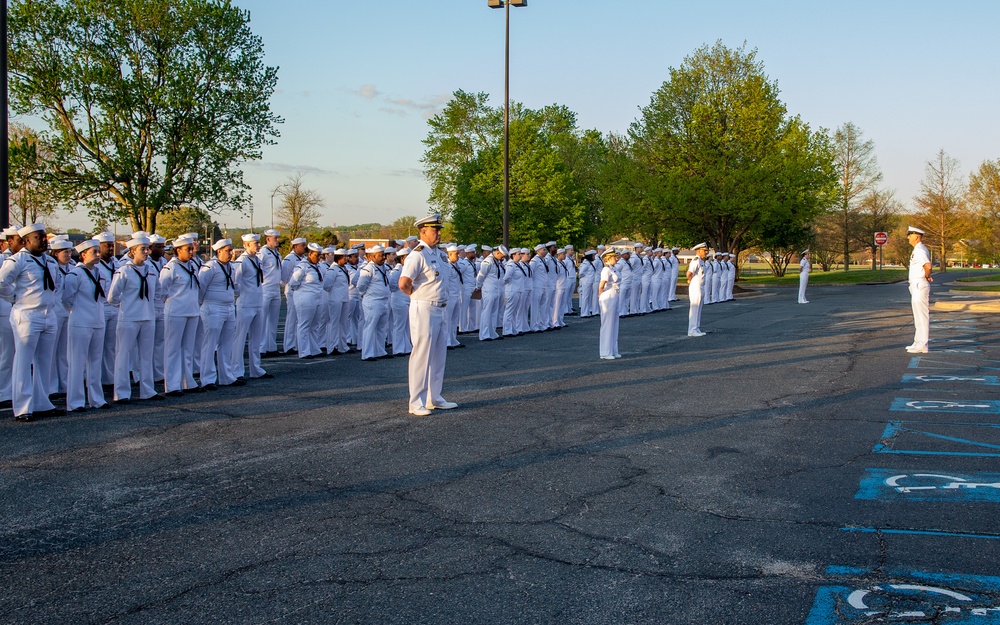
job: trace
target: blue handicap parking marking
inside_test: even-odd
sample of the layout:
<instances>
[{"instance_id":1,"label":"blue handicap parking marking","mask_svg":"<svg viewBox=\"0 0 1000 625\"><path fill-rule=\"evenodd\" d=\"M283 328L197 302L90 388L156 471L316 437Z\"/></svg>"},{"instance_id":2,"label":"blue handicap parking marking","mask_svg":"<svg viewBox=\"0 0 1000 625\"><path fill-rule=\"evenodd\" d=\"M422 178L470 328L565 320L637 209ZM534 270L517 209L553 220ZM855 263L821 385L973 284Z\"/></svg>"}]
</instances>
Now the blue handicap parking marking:
<instances>
[{"instance_id":1,"label":"blue handicap parking marking","mask_svg":"<svg viewBox=\"0 0 1000 625\"><path fill-rule=\"evenodd\" d=\"M1000 425L979 423L941 423L894 421L887 424L881 439L873 448L873 453L904 455L974 457L1000 457Z\"/></svg>"},{"instance_id":2,"label":"blue handicap parking marking","mask_svg":"<svg viewBox=\"0 0 1000 625\"><path fill-rule=\"evenodd\" d=\"M845 578L839 584L820 586L806 621L806 625L849 625L865 623L902 623L928 625L937 623L991 625L1000 624L1000 577L936 573L916 571L886 571L878 573L847 567L828 567L826 575Z\"/></svg>"},{"instance_id":3,"label":"blue handicap parking marking","mask_svg":"<svg viewBox=\"0 0 1000 625\"><path fill-rule=\"evenodd\" d=\"M1000 400L954 399L931 399L895 398L890 408L891 411L916 412L940 412L974 414L1000 414Z\"/></svg>"},{"instance_id":4,"label":"blue handicap parking marking","mask_svg":"<svg viewBox=\"0 0 1000 625\"><path fill-rule=\"evenodd\" d=\"M935 501L954 502L1000 502L1000 473L939 471L922 469L908 470L877 468L867 468L854 499L866 500L920 502Z\"/></svg>"},{"instance_id":5,"label":"blue handicap parking marking","mask_svg":"<svg viewBox=\"0 0 1000 625\"><path fill-rule=\"evenodd\" d=\"M913 369L927 369L957 371L960 370L976 370L978 369L996 371L1000 371L1000 362L993 360L985 360L977 359L978 363L967 363L955 362L954 357L950 355L943 358L939 357L925 356L916 356L911 359L908 368ZM982 362L989 363L989 365L981 364Z\"/></svg>"},{"instance_id":6,"label":"blue handicap parking marking","mask_svg":"<svg viewBox=\"0 0 1000 625\"><path fill-rule=\"evenodd\" d=\"M936 353L944 353L948 354L952 353L975 354L982 353L982 350L975 348L945 348L943 349L938 349L932 350Z\"/></svg>"},{"instance_id":7,"label":"blue handicap parking marking","mask_svg":"<svg viewBox=\"0 0 1000 625\"><path fill-rule=\"evenodd\" d=\"M990 375L948 374L918 374L908 373L903 375L902 379L902 383L907 384L915 384L938 383L942 382L960 384L964 384L988 386L1000 386L1000 376Z\"/></svg>"}]
</instances>

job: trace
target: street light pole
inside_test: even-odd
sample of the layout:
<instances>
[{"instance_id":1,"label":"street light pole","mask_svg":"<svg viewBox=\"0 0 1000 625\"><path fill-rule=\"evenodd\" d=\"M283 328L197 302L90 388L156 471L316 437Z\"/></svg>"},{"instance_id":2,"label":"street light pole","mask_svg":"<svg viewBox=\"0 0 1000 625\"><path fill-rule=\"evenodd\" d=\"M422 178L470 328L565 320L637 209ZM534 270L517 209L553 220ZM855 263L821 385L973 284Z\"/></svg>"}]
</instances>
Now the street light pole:
<instances>
[{"instance_id":1,"label":"street light pole","mask_svg":"<svg viewBox=\"0 0 1000 625\"><path fill-rule=\"evenodd\" d=\"M2 78L0 78L0 105L3 111L2 145L0 145L0 178L3 182L0 200L2 207L0 211L0 228L9 228L9 155L8 144L9 140L8 127L8 77L7 32L7 0L3 0L2 6L0 6L0 27L2 39L4 43L3 48L0 52L0 65L2 65Z\"/></svg>"},{"instance_id":2,"label":"street light pole","mask_svg":"<svg viewBox=\"0 0 1000 625\"><path fill-rule=\"evenodd\" d=\"M505 64L504 77L505 87L503 128L504 132L503 141L504 164L503 169L503 214L502 219L503 245L509 248L509 170L510 166L509 155L509 61L510 43L509 39L510 27L510 6L523 7L527 6L527 0L488 0L488 7L493 8L505 8Z\"/></svg>"}]
</instances>

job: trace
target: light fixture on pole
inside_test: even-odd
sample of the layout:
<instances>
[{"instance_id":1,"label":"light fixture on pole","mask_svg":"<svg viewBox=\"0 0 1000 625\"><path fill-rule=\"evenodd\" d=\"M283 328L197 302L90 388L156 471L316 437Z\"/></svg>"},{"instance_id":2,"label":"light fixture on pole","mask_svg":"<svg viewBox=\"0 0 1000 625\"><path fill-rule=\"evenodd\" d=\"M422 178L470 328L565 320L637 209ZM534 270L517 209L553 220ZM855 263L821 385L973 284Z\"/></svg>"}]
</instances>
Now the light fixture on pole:
<instances>
[{"instance_id":1,"label":"light fixture on pole","mask_svg":"<svg viewBox=\"0 0 1000 625\"><path fill-rule=\"evenodd\" d=\"M506 25L505 30L505 79L504 116L503 124L504 128L503 146L504 158L503 181L503 214L502 225L504 246L509 248L509 105L510 101L509 92L509 58L510 44L509 40L510 24L510 6L521 7L527 7L527 0L487 0L488 7L497 9L504 8Z\"/></svg>"}]
</instances>

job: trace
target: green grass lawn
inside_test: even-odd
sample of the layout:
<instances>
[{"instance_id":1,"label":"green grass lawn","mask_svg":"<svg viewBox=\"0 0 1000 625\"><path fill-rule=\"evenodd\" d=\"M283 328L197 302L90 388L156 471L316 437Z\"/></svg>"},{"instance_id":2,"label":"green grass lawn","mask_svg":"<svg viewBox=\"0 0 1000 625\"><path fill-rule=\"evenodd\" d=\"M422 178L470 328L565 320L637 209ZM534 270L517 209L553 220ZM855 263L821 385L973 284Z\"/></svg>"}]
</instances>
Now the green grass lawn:
<instances>
[{"instance_id":1,"label":"green grass lawn","mask_svg":"<svg viewBox=\"0 0 1000 625\"><path fill-rule=\"evenodd\" d=\"M875 282L890 282L906 278L907 270L898 268L878 270L873 271L869 268L853 268L848 271L814 271L810 274L809 285L840 284L853 284ZM791 267L784 277L776 278L771 274L741 275L739 283L742 286L789 286L798 285L799 280L798 265Z\"/></svg>"},{"instance_id":2,"label":"green grass lawn","mask_svg":"<svg viewBox=\"0 0 1000 625\"><path fill-rule=\"evenodd\" d=\"M1000 292L1000 285L991 285L987 286L969 286L953 287L953 290L962 291L992 292Z\"/></svg>"},{"instance_id":3,"label":"green grass lawn","mask_svg":"<svg viewBox=\"0 0 1000 625\"><path fill-rule=\"evenodd\" d=\"M1000 282L1000 274L990 274L992 275L974 276L961 278L956 281L960 282ZM961 268L954 271L964 271ZM979 272L983 270L975 270ZM993 270L985 270L989 272Z\"/></svg>"}]
</instances>

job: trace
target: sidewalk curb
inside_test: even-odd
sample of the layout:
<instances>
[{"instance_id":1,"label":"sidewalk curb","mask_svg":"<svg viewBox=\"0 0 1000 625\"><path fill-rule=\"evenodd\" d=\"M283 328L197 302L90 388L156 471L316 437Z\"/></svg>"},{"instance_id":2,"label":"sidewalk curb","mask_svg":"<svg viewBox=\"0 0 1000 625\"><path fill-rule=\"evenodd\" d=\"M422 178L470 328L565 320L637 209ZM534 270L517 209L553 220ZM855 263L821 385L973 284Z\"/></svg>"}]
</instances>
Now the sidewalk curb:
<instances>
[{"instance_id":1,"label":"sidewalk curb","mask_svg":"<svg viewBox=\"0 0 1000 625\"><path fill-rule=\"evenodd\" d=\"M934 303L934 310L958 312L962 311L969 312L1000 312L1000 299L995 300L980 300L958 301L938 301Z\"/></svg>"}]
</instances>

